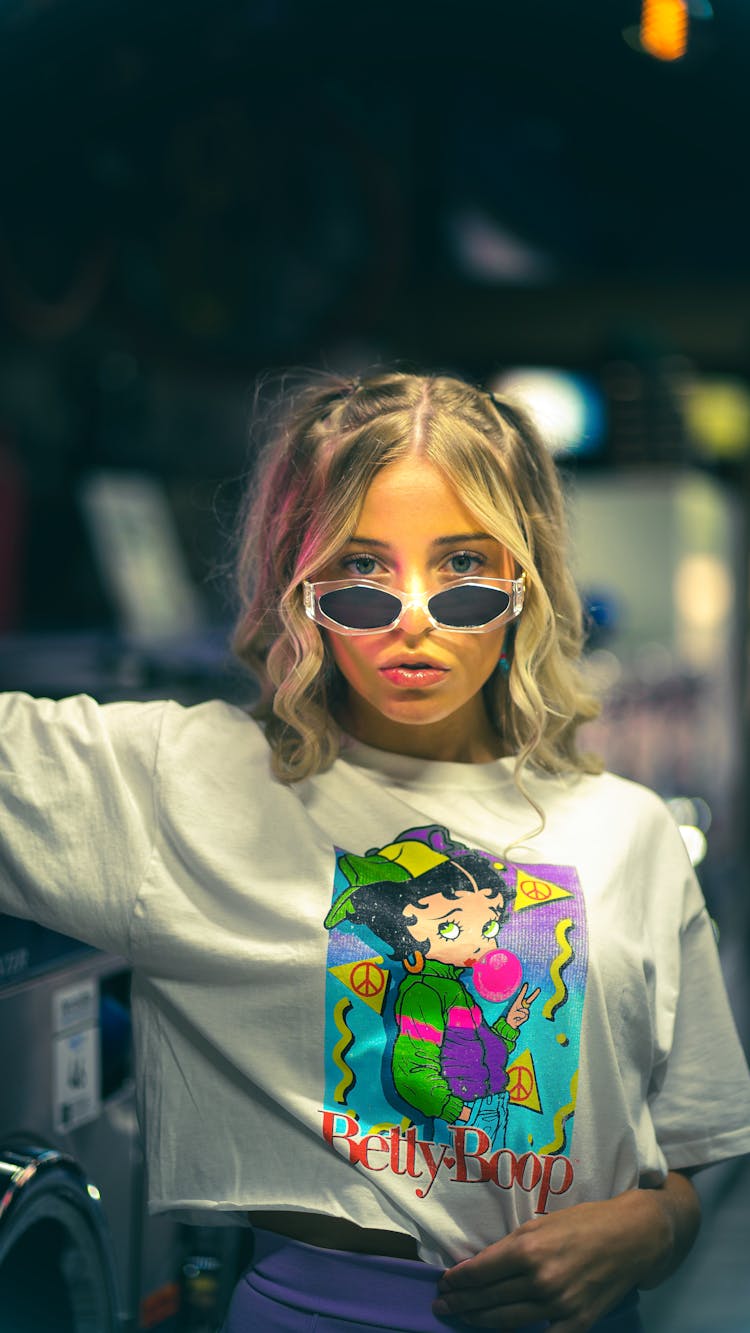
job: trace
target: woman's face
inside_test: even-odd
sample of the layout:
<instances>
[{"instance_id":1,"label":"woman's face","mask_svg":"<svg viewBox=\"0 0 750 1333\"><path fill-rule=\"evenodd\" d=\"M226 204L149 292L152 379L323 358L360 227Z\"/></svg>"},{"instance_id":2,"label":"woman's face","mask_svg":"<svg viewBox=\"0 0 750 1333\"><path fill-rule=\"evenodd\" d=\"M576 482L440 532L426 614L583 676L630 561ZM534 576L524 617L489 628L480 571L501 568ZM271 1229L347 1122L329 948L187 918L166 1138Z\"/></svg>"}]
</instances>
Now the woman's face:
<instances>
[{"instance_id":1,"label":"woman's face","mask_svg":"<svg viewBox=\"0 0 750 1333\"><path fill-rule=\"evenodd\" d=\"M432 627L422 607L409 607L397 628L353 637L325 631L335 661L347 684L347 696L338 719L357 739L383 749L424 757L470 762L489 760L502 753L502 746L488 718L481 690L496 666L502 650L506 626L475 634ZM411 456L387 466L377 474L368 491L355 535L337 557L315 576L318 580L362 577L405 592L433 592L460 576L513 578L514 559L496 539L479 531L479 525L435 465ZM418 670L420 663L435 668L427 674Z\"/></svg>"}]
</instances>

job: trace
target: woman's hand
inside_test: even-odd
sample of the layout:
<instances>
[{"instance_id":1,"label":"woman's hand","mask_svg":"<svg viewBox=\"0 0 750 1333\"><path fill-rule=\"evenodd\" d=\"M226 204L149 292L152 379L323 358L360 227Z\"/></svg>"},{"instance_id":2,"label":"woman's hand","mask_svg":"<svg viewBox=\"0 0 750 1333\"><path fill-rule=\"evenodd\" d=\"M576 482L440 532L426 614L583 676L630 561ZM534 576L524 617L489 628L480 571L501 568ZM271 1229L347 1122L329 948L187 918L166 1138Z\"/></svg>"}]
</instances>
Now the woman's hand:
<instances>
[{"instance_id":1,"label":"woman's hand","mask_svg":"<svg viewBox=\"0 0 750 1333\"><path fill-rule=\"evenodd\" d=\"M661 1187L651 1190L632 1190L607 1201L581 1204L532 1220L470 1259L446 1271L438 1285L439 1297L434 1306L436 1314L457 1317L478 1328L515 1329L536 1321L550 1320L550 1333L585 1333L633 1287L658 1285L684 1258L698 1230L700 1212L697 1197L687 1178L671 1171Z\"/></svg>"}]
</instances>

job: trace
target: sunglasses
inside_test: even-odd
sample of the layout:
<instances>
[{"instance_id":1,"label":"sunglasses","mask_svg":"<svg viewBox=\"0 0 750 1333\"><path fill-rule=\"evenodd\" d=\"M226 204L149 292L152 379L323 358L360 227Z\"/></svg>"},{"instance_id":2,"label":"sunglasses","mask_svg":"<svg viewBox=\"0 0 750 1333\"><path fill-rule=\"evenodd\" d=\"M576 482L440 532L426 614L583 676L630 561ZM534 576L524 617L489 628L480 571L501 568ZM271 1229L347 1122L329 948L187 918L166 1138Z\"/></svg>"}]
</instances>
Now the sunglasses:
<instances>
[{"instance_id":1,"label":"sunglasses","mask_svg":"<svg viewBox=\"0 0 750 1333\"><path fill-rule=\"evenodd\" d=\"M407 608L419 605L434 627L473 633L485 632L517 617L523 609L526 577L524 573L517 579L470 578L454 583L433 594L407 594L367 580L344 580L302 583L306 615L320 625L341 634L356 635L397 628Z\"/></svg>"}]
</instances>

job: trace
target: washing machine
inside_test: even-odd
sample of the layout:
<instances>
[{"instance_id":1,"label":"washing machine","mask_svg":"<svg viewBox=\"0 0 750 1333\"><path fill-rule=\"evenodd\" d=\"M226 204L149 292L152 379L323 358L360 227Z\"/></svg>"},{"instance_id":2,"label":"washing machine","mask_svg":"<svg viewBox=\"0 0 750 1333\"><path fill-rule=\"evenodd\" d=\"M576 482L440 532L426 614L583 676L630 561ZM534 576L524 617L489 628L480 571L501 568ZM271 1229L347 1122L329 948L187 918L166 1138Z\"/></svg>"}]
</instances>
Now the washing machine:
<instances>
[{"instance_id":1,"label":"washing machine","mask_svg":"<svg viewBox=\"0 0 750 1333\"><path fill-rule=\"evenodd\" d=\"M216 1333L246 1253L249 1229L230 1226L196 1228L167 1215L147 1215L144 1154L137 1124L131 1059L130 970L126 962L32 923L0 916L0 1333ZM212 631L190 640L143 647L103 633L0 638L0 690L20 688L55 699L85 690L103 702L126 698L175 698L188 705L212 697L245 698L246 685L225 672L225 635Z\"/></svg>"},{"instance_id":2,"label":"washing machine","mask_svg":"<svg viewBox=\"0 0 750 1333\"><path fill-rule=\"evenodd\" d=\"M129 999L130 971L125 961L25 921L0 915L0 1304L2 1333L128 1333L147 1328L169 1333L179 1327L180 1288L185 1248L184 1228L168 1217L146 1215L144 1161L136 1118L131 1058Z\"/></svg>"}]
</instances>

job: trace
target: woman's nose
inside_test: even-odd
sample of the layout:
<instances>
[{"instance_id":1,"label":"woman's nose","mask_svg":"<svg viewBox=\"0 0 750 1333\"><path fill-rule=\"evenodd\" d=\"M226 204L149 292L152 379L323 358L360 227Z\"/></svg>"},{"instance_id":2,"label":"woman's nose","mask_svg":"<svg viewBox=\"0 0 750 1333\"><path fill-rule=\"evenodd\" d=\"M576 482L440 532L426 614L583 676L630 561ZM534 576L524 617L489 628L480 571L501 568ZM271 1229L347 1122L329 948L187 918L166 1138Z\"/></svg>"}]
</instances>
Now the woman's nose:
<instances>
[{"instance_id":1,"label":"woman's nose","mask_svg":"<svg viewBox=\"0 0 750 1333\"><path fill-rule=\"evenodd\" d=\"M408 601L401 618L400 627L405 634L413 636L421 634L432 627L425 605L426 599L415 594L412 600Z\"/></svg>"}]
</instances>

